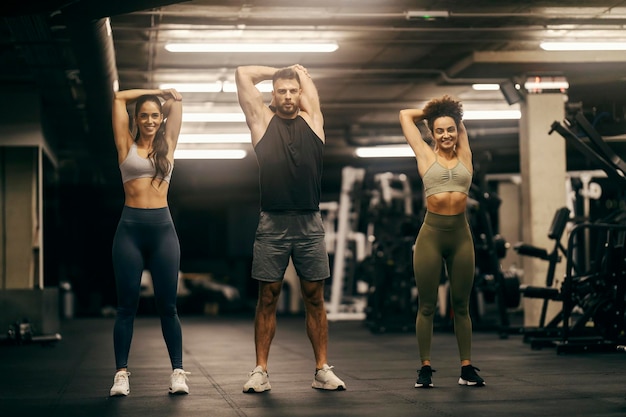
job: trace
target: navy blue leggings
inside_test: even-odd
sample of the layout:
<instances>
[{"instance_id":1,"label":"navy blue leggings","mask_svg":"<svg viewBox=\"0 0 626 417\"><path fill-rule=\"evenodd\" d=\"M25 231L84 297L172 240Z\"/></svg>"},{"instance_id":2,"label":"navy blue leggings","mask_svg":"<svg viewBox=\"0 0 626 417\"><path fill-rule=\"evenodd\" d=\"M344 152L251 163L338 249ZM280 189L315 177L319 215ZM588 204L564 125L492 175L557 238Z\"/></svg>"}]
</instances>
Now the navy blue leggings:
<instances>
[{"instance_id":1,"label":"navy blue leggings","mask_svg":"<svg viewBox=\"0 0 626 417\"><path fill-rule=\"evenodd\" d=\"M182 333L176 305L178 278L180 259L180 247L178 237L168 207L156 209L141 209L124 206L113 241L112 254L118 301L117 314L114 329L114 345L116 369L127 367L135 317L139 301L141 276L144 269L149 270L152 276L156 305L160 318L162 332L173 369L182 368Z\"/></svg>"}]
</instances>

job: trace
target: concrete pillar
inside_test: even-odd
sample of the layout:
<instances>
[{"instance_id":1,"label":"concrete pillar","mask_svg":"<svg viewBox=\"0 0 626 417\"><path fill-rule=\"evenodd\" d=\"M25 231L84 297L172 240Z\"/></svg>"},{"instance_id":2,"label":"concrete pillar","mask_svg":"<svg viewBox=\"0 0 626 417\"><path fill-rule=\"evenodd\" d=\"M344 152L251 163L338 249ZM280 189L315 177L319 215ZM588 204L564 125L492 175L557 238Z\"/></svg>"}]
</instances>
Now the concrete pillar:
<instances>
[{"instance_id":1,"label":"concrete pillar","mask_svg":"<svg viewBox=\"0 0 626 417\"><path fill-rule=\"evenodd\" d=\"M522 117L520 123L520 158L522 197L522 242L549 249L554 245L547 236L555 211L566 204L565 182L566 178L566 144L561 136L548 134L551 125L555 120L560 121L564 119L564 96L558 92L547 94L529 94L521 105ZM536 286L545 286L548 261L523 256L524 284ZM531 327L538 325L541 312L542 299L523 299L524 325ZM561 308L560 303L550 302L547 318L548 322ZM563 273L562 262L555 276L555 284L561 284Z\"/></svg>"}]
</instances>

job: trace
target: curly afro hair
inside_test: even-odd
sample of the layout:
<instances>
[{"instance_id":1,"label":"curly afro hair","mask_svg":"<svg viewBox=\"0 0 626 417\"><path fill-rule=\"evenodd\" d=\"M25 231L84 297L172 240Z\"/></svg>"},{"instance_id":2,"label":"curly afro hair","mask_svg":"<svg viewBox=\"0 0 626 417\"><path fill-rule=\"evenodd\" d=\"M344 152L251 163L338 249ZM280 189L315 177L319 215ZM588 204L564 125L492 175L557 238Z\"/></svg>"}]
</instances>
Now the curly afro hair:
<instances>
[{"instance_id":1,"label":"curly afro hair","mask_svg":"<svg viewBox=\"0 0 626 417\"><path fill-rule=\"evenodd\" d=\"M431 100L423 109L428 128L433 132L433 123L438 118L447 116L452 118L455 122L457 126L462 122L463 110L461 102L446 95L441 98Z\"/></svg>"}]
</instances>

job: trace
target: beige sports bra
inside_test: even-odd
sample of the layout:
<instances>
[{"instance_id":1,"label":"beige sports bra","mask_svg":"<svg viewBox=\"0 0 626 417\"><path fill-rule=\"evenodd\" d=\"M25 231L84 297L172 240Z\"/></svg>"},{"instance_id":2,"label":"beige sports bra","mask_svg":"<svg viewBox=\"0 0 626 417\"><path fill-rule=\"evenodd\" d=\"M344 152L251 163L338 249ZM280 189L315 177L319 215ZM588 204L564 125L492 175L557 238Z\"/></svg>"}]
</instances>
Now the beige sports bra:
<instances>
[{"instance_id":1,"label":"beige sports bra","mask_svg":"<svg viewBox=\"0 0 626 417\"><path fill-rule=\"evenodd\" d=\"M447 168L442 165L436 160L428 169L424 175L422 180L424 185L424 189L426 197L435 194L445 192L461 192L468 195L472 180L472 174L460 161L452 168Z\"/></svg>"}]
</instances>

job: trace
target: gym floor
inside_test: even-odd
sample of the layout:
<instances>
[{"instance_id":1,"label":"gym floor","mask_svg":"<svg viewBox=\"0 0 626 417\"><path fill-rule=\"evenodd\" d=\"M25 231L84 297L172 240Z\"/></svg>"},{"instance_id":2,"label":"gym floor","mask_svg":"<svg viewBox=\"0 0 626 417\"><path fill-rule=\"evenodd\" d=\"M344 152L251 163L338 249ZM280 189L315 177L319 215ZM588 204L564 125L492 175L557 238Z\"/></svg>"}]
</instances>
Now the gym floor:
<instances>
[{"instance_id":1,"label":"gym floor","mask_svg":"<svg viewBox=\"0 0 626 417\"><path fill-rule=\"evenodd\" d=\"M361 417L452 416L584 416L605 417L626 415L626 354L617 352L590 352L557 354L554 348L532 349L518 333L502 339L492 331L474 331L473 360L488 385L482 388L458 386L457 382L460 372L455 336L449 331L435 331L433 345L434 389L413 389L418 361L415 337L412 332L372 334L361 321L330 322L329 362L347 385L347 391L327 392L312 389L313 367L312 351L306 336L303 317L279 316L277 332L271 349L269 373L273 390L260 394L243 394L242 387L254 365L253 318L246 315L233 317L182 317L185 368L189 373L190 395L172 396L168 395L169 363L157 317L137 317L129 367L131 392L128 397L108 397L114 371L112 340L113 318L72 319L61 323L62 340L49 345L31 344L1 346L0 416L93 417L126 416L161 417L242 417L357 416Z\"/></svg>"}]
</instances>

